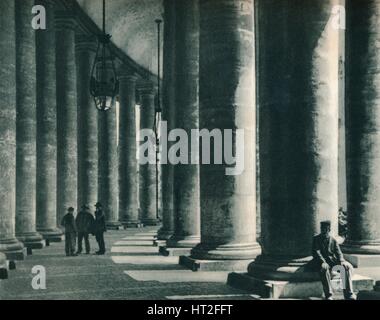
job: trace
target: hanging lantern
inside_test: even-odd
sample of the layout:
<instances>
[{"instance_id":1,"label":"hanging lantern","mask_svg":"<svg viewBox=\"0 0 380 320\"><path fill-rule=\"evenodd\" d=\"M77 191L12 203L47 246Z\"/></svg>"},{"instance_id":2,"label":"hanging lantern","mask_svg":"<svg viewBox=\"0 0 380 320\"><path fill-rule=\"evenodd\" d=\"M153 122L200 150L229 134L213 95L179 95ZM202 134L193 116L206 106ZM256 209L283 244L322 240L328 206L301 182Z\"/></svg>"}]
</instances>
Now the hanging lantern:
<instances>
[{"instance_id":1,"label":"hanging lantern","mask_svg":"<svg viewBox=\"0 0 380 320\"><path fill-rule=\"evenodd\" d=\"M106 111L114 107L119 89L119 85L117 77L116 70L114 63L114 57L110 48L110 43L111 35L106 34L105 27L105 0L103 0L103 30L102 34L98 36L98 46L91 74L90 88L90 92L94 99L97 109L101 111Z\"/></svg>"}]
</instances>

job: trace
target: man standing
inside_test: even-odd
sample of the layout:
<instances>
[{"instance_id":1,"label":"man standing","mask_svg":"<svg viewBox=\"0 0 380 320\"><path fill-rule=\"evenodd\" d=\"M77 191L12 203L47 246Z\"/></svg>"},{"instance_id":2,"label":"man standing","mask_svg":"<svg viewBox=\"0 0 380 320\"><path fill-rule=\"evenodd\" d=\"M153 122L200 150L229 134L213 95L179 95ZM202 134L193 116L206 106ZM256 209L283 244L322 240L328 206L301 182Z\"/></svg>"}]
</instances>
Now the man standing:
<instances>
[{"instance_id":1,"label":"man standing","mask_svg":"<svg viewBox=\"0 0 380 320\"><path fill-rule=\"evenodd\" d=\"M66 256L78 256L75 254L76 240L77 230L75 222L74 213L74 208L70 207L67 214L62 218L61 224L65 229L65 248Z\"/></svg>"},{"instance_id":2,"label":"man standing","mask_svg":"<svg viewBox=\"0 0 380 320\"><path fill-rule=\"evenodd\" d=\"M341 274L342 279L345 279L345 283L343 283L344 289L344 296L346 300L356 300L356 297L353 291L352 281L353 269L352 265L344 259L344 258L337 240L330 235L331 227L331 221L322 221L320 225L321 233L313 238L313 245L312 252L315 264L319 270L326 300L333 300L333 291L331 283L331 270L336 266L342 266L345 274Z\"/></svg>"},{"instance_id":3,"label":"man standing","mask_svg":"<svg viewBox=\"0 0 380 320\"><path fill-rule=\"evenodd\" d=\"M81 210L78 214L76 218L76 223L78 231L78 249L77 254L81 254L83 249L82 248L82 244L84 238L85 244L86 254L90 254L90 248L89 235L92 231L93 226L94 222L94 218L90 211L90 207L88 205L84 205Z\"/></svg>"},{"instance_id":4,"label":"man standing","mask_svg":"<svg viewBox=\"0 0 380 320\"><path fill-rule=\"evenodd\" d=\"M96 209L95 214L94 232L95 234L96 240L98 243L99 249L100 250L95 253L98 255L104 255L106 251L105 248L104 236L104 232L106 232L106 224L105 217L103 212L101 202L100 204L99 202L95 204Z\"/></svg>"}]
</instances>

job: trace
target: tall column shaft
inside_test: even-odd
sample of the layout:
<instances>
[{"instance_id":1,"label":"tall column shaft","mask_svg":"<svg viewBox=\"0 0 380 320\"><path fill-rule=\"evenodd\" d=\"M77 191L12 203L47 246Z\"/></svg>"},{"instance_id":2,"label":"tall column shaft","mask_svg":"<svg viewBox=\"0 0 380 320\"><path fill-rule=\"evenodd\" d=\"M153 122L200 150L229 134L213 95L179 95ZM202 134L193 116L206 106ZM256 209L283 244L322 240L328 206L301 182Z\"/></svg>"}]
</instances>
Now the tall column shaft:
<instances>
[{"instance_id":1,"label":"tall column shaft","mask_svg":"<svg viewBox=\"0 0 380 320\"><path fill-rule=\"evenodd\" d=\"M77 207L79 208L85 204L89 204L93 205L97 202L98 194L98 111L95 106L94 100L90 93L89 86L92 68L96 53L96 39L93 39L86 35L78 35L76 38L76 52L77 74L78 114L78 202Z\"/></svg>"},{"instance_id":2,"label":"tall column shaft","mask_svg":"<svg viewBox=\"0 0 380 320\"><path fill-rule=\"evenodd\" d=\"M244 167L241 172L234 175L227 175L226 169L231 167L223 156L222 164L200 165L201 220L201 244L194 248L191 257L198 259L221 260L245 260L252 259L260 252L260 248L256 241L256 231L255 212L256 202L255 139L256 132L255 117L255 68L254 15L253 0L240 1L230 0L215 1L211 0L200 0L200 129L221 130L224 135L226 130L232 131L232 146L228 146L230 153L238 149L236 134L238 128L244 131L243 154L239 155L244 158ZM211 162L216 156L214 152L215 142L210 143ZM201 159L206 155L203 150L204 139L201 143ZM224 150L223 146L216 145L217 150Z\"/></svg>"},{"instance_id":3,"label":"tall column shaft","mask_svg":"<svg viewBox=\"0 0 380 320\"><path fill-rule=\"evenodd\" d=\"M138 181L136 152L137 148L136 139L136 116L135 112L136 100L136 84L137 76L123 74L119 77L120 85L120 90L119 135L119 217L124 226L129 227L138 226L140 222L138 214Z\"/></svg>"},{"instance_id":4,"label":"tall column shaft","mask_svg":"<svg viewBox=\"0 0 380 320\"><path fill-rule=\"evenodd\" d=\"M3 56L0 60L0 93L2 105L0 109L0 160L2 164L0 167L0 251L6 254L8 259L18 258L23 260L24 254L23 245L15 237L15 222L16 174L16 73L15 23L15 0L5 0L0 2L0 48Z\"/></svg>"},{"instance_id":5,"label":"tall column shaft","mask_svg":"<svg viewBox=\"0 0 380 320\"><path fill-rule=\"evenodd\" d=\"M36 183L37 187L36 196L37 230L47 241L61 241L62 232L57 227L57 116L56 83L55 31L54 14L54 2L50 0L39 0L36 4L44 5L46 12L46 18L47 28L44 30L38 30L36 34L36 61L37 111L37 179Z\"/></svg>"},{"instance_id":6,"label":"tall column shaft","mask_svg":"<svg viewBox=\"0 0 380 320\"><path fill-rule=\"evenodd\" d=\"M259 2L260 17L259 22L259 53L260 145L262 244L263 254L250 265L249 272L256 276L263 274L269 278L279 278L304 277L305 273L299 272L301 267L311 259L312 237L319 232L319 225L322 220L331 220L333 234L337 235L338 199L338 126L339 104L338 100L339 68L339 31L332 23L333 8L337 1L329 0L315 2L309 1L282 1L270 0Z\"/></svg>"},{"instance_id":7,"label":"tall column shaft","mask_svg":"<svg viewBox=\"0 0 380 320\"><path fill-rule=\"evenodd\" d=\"M347 75L346 104L347 186L348 216L348 238L345 244L345 251L352 253L371 254L380 254L380 169L379 165L380 157L380 112L378 107L380 100L380 57L378 51L378 46L380 39L379 21L380 5L379 1L362 1L358 3L354 1L347 0L347 29L346 33L347 41Z\"/></svg>"},{"instance_id":8,"label":"tall column shaft","mask_svg":"<svg viewBox=\"0 0 380 320\"><path fill-rule=\"evenodd\" d=\"M27 248L42 248L44 243L40 234L36 232L36 123L37 119L36 114L36 54L35 31L30 25L30 15L31 9L34 5L34 0L16 0L15 4L16 34L16 107L17 111L16 122L16 236Z\"/></svg>"},{"instance_id":9,"label":"tall column shaft","mask_svg":"<svg viewBox=\"0 0 380 320\"><path fill-rule=\"evenodd\" d=\"M175 127L184 130L190 138L191 136L191 130L195 130L199 128L199 8L198 1L194 0L178 2L175 4L176 22L176 54L175 58L176 74L175 80L176 100ZM199 164L181 164L174 165L174 211L175 223L174 234L168 242L168 247L193 247L200 242L200 223ZM191 148L188 149L188 159L191 159ZM195 155L198 156L198 148Z\"/></svg>"},{"instance_id":10,"label":"tall column shaft","mask_svg":"<svg viewBox=\"0 0 380 320\"><path fill-rule=\"evenodd\" d=\"M176 42L175 35L176 27L175 0L164 0L164 27L163 60L163 97L162 120L167 122L168 131L175 128L175 55ZM169 163L161 165L162 179L162 227L158 232L158 240L166 240L170 238L174 231L174 190L173 186L174 180L174 166ZM168 149L171 145L168 141Z\"/></svg>"},{"instance_id":11,"label":"tall column shaft","mask_svg":"<svg viewBox=\"0 0 380 320\"><path fill-rule=\"evenodd\" d=\"M99 129L98 143L99 161L98 168L99 172L98 177L98 199L101 203L105 212L106 218L106 223L108 228L113 228L118 229L120 225L118 211L118 171L117 136L117 126L116 109L113 108L105 112L98 112L98 131Z\"/></svg>"},{"instance_id":12,"label":"tall column shaft","mask_svg":"<svg viewBox=\"0 0 380 320\"><path fill-rule=\"evenodd\" d=\"M57 141L58 145L57 152L57 214L59 223L69 207L75 207L77 203L78 161L77 152L77 97L76 74L75 49L75 21L70 17L72 13L58 12L56 16L56 55L57 87Z\"/></svg>"},{"instance_id":13,"label":"tall column shaft","mask_svg":"<svg viewBox=\"0 0 380 320\"><path fill-rule=\"evenodd\" d=\"M157 225L158 223L156 208L156 168L155 164L145 164L139 166L140 182L140 216L141 222L145 225ZM153 131L155 115L155 105L154 101L155 95L155 91L153 85L144 85L144 87L139 87L140 99L140 129L149 129Z\"/></svg>"}]
</instances>

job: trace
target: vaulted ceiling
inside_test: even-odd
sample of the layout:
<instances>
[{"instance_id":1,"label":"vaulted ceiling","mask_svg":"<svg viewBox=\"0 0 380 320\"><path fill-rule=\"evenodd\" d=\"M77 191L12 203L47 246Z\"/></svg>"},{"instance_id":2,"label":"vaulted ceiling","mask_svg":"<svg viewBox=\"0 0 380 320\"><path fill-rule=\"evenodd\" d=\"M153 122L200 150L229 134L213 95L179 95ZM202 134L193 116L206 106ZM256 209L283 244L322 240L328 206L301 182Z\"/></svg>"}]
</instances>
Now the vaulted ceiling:
<instances>
[{"instance_id":1,"label":"vaulted ceiling","mask_svg":"<svg viewBox=\"0 0 380 320\"><path fill-rule=\"evenodd\" d=\"M157 28L154 21L158 18L163 19L163 9L162 0L106 0L106 7L107 13L106 15L107 33L111 33L113 42L136 62L150 71L156 74L157 68ZM102 0L77 0L80 5L100 28L102 24Z\"/></svg>"}]
</instances>

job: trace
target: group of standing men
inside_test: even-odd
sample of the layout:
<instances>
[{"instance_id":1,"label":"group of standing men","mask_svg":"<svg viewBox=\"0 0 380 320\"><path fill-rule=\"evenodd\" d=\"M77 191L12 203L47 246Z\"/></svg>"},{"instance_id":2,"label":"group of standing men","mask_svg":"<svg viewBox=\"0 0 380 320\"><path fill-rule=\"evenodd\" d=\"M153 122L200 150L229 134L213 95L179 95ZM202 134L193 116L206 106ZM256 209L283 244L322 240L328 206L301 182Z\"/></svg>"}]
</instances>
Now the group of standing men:
<instances>
[{"instance_id":1,"label":"group of standing men","mask_svg":"<svg viewBox=\"0 0 380 320\"><path fill-rule=\"evenodd\" d=\"M102 206L99 202L95 204L95 218L91 212L89 205L83 205L81 211L74 218L74 213L75 209L72 207L69 208L67 213L63 218L61 224L65 229L65 246L66 256L76 256L82 253L83 250L82 243L84 239L86 254L90 254L90 246L89 235L91 234L95 236L99 249L96 253L98 255L104 255L106 251L105 249L104 234L106 231L106 226L105 217L102 208ZM78 250L75 252L77 237L78 239Z\"/></svg>"}]
</instances>

